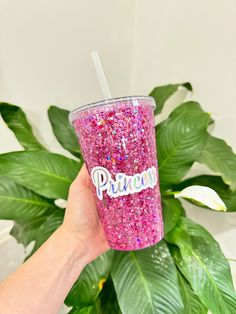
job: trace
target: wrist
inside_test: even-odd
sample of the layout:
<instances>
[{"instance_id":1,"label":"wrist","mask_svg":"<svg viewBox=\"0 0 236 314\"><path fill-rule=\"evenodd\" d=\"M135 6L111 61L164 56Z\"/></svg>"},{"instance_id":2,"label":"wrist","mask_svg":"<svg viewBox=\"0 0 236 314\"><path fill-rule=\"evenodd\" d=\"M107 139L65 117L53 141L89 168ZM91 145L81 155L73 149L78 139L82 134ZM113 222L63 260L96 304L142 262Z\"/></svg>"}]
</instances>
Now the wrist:
<instances>
[{"instance_id":1,"label":"wrist","mask_svg":"<svg viewBox=\"0 0 236 314\"><path fill-rule=\"evenodd\" d=\"M63 223L57 230L56 232L58 233L60 240L60 244L61 248L62 246L66 248L66 252L68 259L68 268L72 275L74 274L76 278L78 277L80 273L83 269L88 263L88 259L86 251L86 248L83 243L78 237L78 236L73 233L69 230L67 228Z\"/></svg>"}]
</instances>

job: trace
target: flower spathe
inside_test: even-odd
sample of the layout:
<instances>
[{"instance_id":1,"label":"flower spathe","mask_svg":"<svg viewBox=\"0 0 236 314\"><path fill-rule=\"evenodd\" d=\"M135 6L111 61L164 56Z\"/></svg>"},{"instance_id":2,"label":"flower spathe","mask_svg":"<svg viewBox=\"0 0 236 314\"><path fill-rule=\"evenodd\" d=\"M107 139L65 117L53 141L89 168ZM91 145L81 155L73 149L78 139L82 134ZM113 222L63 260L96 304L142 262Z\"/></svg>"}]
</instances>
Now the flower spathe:
<instances>
[{"instance_id":1,"label":"flower spathe","mask_svg":"<svg viewBox=\"0 0 236 314\"><path fill-rule=\"evenodd\" d=\"M219 211L226 211L226 207L224 203L219 196L214 190L210 188L205 186L194 185L185 188L181 191L179 192L175 192L174 195L175 198L181 198L190 199L197 202L202 204L214 210Z\"/></svg>"}]
</instances>

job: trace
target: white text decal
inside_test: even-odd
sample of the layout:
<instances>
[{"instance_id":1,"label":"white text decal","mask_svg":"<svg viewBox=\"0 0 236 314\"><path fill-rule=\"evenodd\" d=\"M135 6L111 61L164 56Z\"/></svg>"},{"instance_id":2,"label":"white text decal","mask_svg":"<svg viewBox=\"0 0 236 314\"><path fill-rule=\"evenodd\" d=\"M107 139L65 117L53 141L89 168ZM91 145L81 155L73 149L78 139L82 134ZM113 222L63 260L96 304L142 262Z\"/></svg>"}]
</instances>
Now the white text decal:
<instances>
[{"instance_id":1,"label":"white text decal","mask_svg":"<svg viewBox=\"0 0 236 314\"><path fill-rule=\"evenodd\" d=\"M151 167L141 173L130 176L126 175L123 173L117 173L114 181L112 178L110 172L106 168L97 166L93 168L91 172L92 181L96 188L97 195L100 200L104 199L103 198L103 192L107 190L107 194L111 197L116 197L136 193L148 188L153 188L157 183L157 172L155 167Z\"/></svg>"}]
</instances>

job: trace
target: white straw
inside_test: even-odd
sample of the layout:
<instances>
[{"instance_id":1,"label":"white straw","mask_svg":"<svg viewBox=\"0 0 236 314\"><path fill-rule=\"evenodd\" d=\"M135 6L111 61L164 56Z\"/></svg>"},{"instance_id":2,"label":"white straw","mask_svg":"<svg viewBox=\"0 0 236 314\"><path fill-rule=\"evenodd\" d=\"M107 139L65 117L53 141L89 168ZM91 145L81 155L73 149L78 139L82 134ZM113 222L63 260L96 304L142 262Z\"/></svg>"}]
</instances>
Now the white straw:
<instances>
[{"instance_id":1,"label":"white straw","mask_svg":"<svg viewBox=\"0 0 236 314\"><path fill-rule=\"evenodd\" d=\"M91 52L91 56L93 61L96 72L100 85L104 98L105 99L107 99L112 98L111 94L106 77L100 60L97 50L95 50Z\"/></svg>"}]
</instances>

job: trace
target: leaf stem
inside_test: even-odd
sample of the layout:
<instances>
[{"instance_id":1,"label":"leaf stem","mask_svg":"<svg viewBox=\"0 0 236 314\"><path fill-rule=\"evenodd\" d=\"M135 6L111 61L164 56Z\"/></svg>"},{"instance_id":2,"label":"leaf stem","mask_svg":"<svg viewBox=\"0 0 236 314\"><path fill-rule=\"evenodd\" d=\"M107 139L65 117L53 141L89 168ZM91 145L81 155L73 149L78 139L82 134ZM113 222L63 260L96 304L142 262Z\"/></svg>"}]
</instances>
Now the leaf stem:
<instances>
[{"instance_id":1,"label":"leaf stem","mask_svg":"<svg viewBox=\"0 0 236 314\"><path fill-rule=\"evenodd\" d=\"M173 195L177 192L170 191L166 191L161 193L163 197L164 196Z\"/></svg>"}]
</instances>

